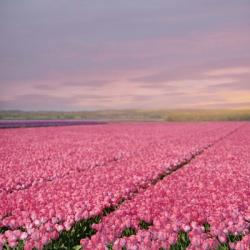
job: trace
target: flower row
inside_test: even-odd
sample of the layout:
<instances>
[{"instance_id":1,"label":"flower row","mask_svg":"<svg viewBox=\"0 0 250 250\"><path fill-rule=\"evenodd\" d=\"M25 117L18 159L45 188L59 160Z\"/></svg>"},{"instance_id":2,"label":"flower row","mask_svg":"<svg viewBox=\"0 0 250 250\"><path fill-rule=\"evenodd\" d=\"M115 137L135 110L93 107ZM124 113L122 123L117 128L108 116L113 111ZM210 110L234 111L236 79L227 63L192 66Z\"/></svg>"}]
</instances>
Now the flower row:
<instances>
[{"instance_id":1,"label":"flower row","mask_svg":"<svg viewBox=\"0 0 250 250\"><path fill-rule=\"evenodd\" d=\"M8 150L1 149L1 157L9 154L12 146L14 152L19 152L20 145L16 143L23 140L27 151L23 156L25 160L21 168L28 177L38 169L31 164L25 165L25 161L36 164L37 157L29 159L31 152L36 153L40 146L44 151L40 161L46 163L41 166L41 173L48 174L50 170L60 174L64 168L57 168L57 154L63 155L65 151L64 145L70 151L70 144L74 150L90 151L87 145L91 145L91 135L95 142L92 147L97 149L103 147L109 149L109 145L117 145L116 153L122 149L126 154L134 156L116 161L111 161L102 167L86 168L86 171L72 171L66 175L62 175L49 181L37 182L23 190L15 191L11 193L3 192L0 196L0 227L9 229L0 235L0 245L6 243L11 246L15 246L20 239L25 239L25 249L35 248L40 249L52 239L57 239L63 230L70 230L74 224L82 220L99 214L107 207L118 204L122 199L136 197L135 194L150 187L153 181L158 179L164 173L171 172L183 163L187 162L206 148L233 131L241 125L237 123L202 123L198 125L192 124L164 124L106 125L102 128L74 127L73 131L68 131L68 127L55 130L51 128L42 129L38 135L31 129L23 130L24 135L18 134L22 130L14 131L6 131L2 139ZM76 161L73 152L63 159L65 169L77 169L82 168L82 161ZM16 174L20 178L18 170L11 168L16 165L11 162L7 168L11 178ZM48 158L53 163L50 167L46 168ZM15 158L17 166L23 159ZM40 172L33 177L35 181L40 176ZM3 157L4 161L8 163L9 158ZM26 145L30 141L33 149ZM111 139L111 143L107 137L107 132ZM42 142L48 136L48 142ZM60 147L54 148L60 142ZM31 135L38 138L32 139ZM2 168L5 174L6 168ZM21 182L26 181L21 178ZM142 203L142 208L146 210ZM185 181L182 185L186 185Z\"/></svg>"},{"instance_id":2,"label":"flower row","mask_svg":"<svg viewBox=\"0 0 250 250\"><path fill-rule=\"evenodd\" d=\"M138 195L132 200L126 202L116 211L103 219L101 223L93 226L98 232L89 239L82 239L81 243L84 249L104 249L108 245L113 245L113 249L120 249L125 246L128 249L168 249L177 242L178 233L183 231L189 234L190 242L189 249L217 249L219 244L229 244L231 248L247 250L250 246L250 163L249 159L250 145L250 124L247 124L239 130L217 143L180 170L168 176L154 186L149 187L146 191ZM231 235L241 235L244 240L237 242L229 242L228 237ZM129 237L123 237L123 232L127 229L134 229L136 234ZM148 230L141 229L140 224L141 220L151 225Z\"/></svg>"}]
</instances>

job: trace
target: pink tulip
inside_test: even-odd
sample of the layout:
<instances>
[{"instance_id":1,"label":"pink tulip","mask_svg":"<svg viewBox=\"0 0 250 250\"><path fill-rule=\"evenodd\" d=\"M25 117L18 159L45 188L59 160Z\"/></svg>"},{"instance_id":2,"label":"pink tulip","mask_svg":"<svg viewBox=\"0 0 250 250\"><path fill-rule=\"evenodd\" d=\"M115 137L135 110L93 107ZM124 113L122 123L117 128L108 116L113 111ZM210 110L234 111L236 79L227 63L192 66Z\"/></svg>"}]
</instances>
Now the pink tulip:
<instances>
[{"instance_id":1,"label":"pink tulip","mask_svg":"<svg viewBox=\"0 0 250 250\"><path fill-rule=\"evenodd\" d=\"M22 240L26 240L28 236L29 235L25 232L22 232L20 236L21 241Z\"/></svg>"},{"instance_id":2,"label":"pink tulip","mask_svg":"<svg viewBox=\"0 0 250 250\"><path fill-rule=\"evenodd\" d=\"M101 223L94 226L98 232L89 239L81 241L87 249L101 249L111 242L115 242L118 248L128 243L131 248L139 250L143 243L149 249L158 249L162 246L169 246L177 241L177 236L180 231L188 232L191 242L190 249L210 247L218 237L220 241L225 241L228 232L248 234L249 222L249 172L250 130L248 122L242 128L240 123L219 123L156 124L109 124L104 126L92 127L77 126L73 128L62 127L58 128L40 128L38 134L36 129L28 129L21 133L19 129L0 131L0 152L0 166L2 170L0 180L0 219L1 223L11 228L5 237L13 243L20 238L26 240L24 249L41 248L52 239L57 239L63 229L69 230L78 221L100 214L104 208L112 204L116 206L122 198L126 200L119 208L102 219ZM131 226L136 228L138 236L119 239L123 230ZM148 230L141 230L138 223L142 220L154 222ZM246 235L237 247L248 246ZM211 227L207 234L203 225L208 220ZM20 233L16 231L21 226L26 232ZM164 179L159 180L160 175L169 173ZM177 167L189 161L188 165Z\"/></svg>"}]
</instances>

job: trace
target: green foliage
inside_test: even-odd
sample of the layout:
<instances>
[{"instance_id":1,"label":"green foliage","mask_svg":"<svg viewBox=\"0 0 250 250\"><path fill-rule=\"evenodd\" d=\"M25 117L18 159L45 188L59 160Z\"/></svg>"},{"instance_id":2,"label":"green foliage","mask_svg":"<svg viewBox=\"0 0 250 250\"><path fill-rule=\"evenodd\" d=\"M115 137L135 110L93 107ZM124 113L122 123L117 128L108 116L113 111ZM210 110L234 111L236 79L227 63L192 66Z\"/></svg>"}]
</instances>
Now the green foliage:
<instances>
[{"instance_id":1,"label":"green foliage","mask_svg":"<svg viewBox=\"0 0 250 250\"><path fill-rule=\"evenodd\" d=\"M182 232L182 230L178 235L178 239L176 243L177 244L171 245L170 250L184 250L189 246L190 242L190 240L187 233L186 232Z\"/></svg>"},{"instance_id":2,"label":"green foliage","mask_svg":"<svg viewBox=\"0 0 250 250\"><path fill-rule=\"evenodd\" d=\"M211 227L209 223L207 222L203 224L204 228L205 228L205 232L208 233L210 232L210 227Z\"/></svg>"},{"instance_id":3,"label":"green foliage","mask_svg":"<svg viewBox=\"0 0 250 250\"><path fill-rule=\"evenodd\" d=\"M148 230L149 227L153 225L153 223L151 222L147 222L143 220L142 219L139 223L139 227L142 229Z\"/></svg>"},{"instance_id":4,"label":"green foliage","mask_svg":"<svg viewBox=\"0 0 250 250\"><path fill-rule=\"evenodd\" d=\"M60 235L59 239L55 240L54 240L46 246L45 245L44 250L51 250L62 249L60 250L67 249L79 249L80 246L79 243L82 238L90 237L96 233L96 231L92 227L93 224L95 224L99 223L101 219L100 216L96 216L85 220L81 221L77 223L73 226L71 230L67 231L63 231Z\"/></svg>"},{"instance_id":5,"label":"green foliage","mask_svg":"<svg viewBox=\"0 0 250 250\"><path fill-rule=\"evenodd\" d=\"M218 250L230 250L229 246L227 245L229 244L220 244L217 249Z\"/></svg>"},{"instance_id":6,"label":"green foliage","mask_svg":"<svg viewBox=\"0 0 250 250\"><path fill-rule=\"evenodd\" d=\"M136 231L133 227L129 227L125 229L122 231L121 237L128 237L132 235L136 235Z\"/></svg>"},{"instance_id":7,"label":"green foliage","mask_svg":"<svg viewBox=\"0 0 250 250\"><path fill-rule=\"evenodd\" d=\"M76 245L78 246L74 246L73 249L74 250L81 250L82 248L82 246L80 245Z\"/></svg>"},{"instance_id":8,"label":"green foliage","mask_svg":"<svg viewBox=\"0 0 250 250\"><path fill-rule=\"evenodd\" d=\"M108 250L113 250L113 245L112 244L108 244L107 247Z\"/></svg>"},{"instance_id":9,"label":"green foliage","mask_svg":"<svg viewBox=\"0 0 250 250\"><path fill-rule=\"evenodd\" d=\"M106 216L112 212L114 212L115 211L117 207L115 206L109 206L111 207L106 207L103 212L103 216Z\"/></svg>"},{"instance_id":10,"label":"green foliage","mask_svg":"<svg viewBox=\"0 0 250 250\"><path fill-rule=\"evenodd\" d=\"M230 233L229 235L228 233L227 240L228 242L223 244L220 244L217 249L218 250L230 250L229 242L233 242L241 241L243 237L243 234L239 234L235 235Z\"/></svg>"},{"instance_id":11,"label":"green foliage","mask_svg":"<svg viewBox=\"0 0 250 250\"><path fill-rule=\"evenodd\" d=\"M228 241L230 242L234 242L241 241L243 237L243 235L241 234L233 235L235 234L229 234L228 237Z\"/></svg>"},{"instance_id":12,"label":"green foliage","mask_svg":"<svg viewBox=\"0 0 250 250\"><path fill-rule=\"evenodd\" d=\"M5 231L9 230L9 228L5 226L4 227L0 227L0 232L2 235Z\"/></svg>"}]
</instances>

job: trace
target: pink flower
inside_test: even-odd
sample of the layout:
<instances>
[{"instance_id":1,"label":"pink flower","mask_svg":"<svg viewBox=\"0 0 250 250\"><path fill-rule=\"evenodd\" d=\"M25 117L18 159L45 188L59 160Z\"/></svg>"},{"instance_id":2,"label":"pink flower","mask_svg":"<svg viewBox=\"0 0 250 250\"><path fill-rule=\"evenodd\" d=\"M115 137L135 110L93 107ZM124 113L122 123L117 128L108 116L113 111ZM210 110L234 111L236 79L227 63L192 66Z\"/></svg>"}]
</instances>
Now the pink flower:
<instances>
[{"instance_id":1,"label":"pink flower","mask_svg":"<svg viewBox=\"0 0 250 250\"><path fill-rule=\"evenodd\" d=\"M20 130L0 131L1 145L5 145L0 155L0 161L3 167L0 180L0 217L3 225L12 228L5 232L2 241L7 240L13 244L23 237L26 241L24 249L41 248L52 239L57 239L62 229L70 230L76 221L100 214L106 206L112 205L117 206L119 201L124 198L125 202L101 220L100 224L93 226L97 231L96 235L82 241L87 249L101 249L111 242L118 248L126 244L135 249L143 246L154 249L174 244L180 231L188 232L192 244L189 249L214 248L216 238L225 243L227 233L242 233L247 234L249 226L248 216L250 207L247 177L249 170L250 130L248 122L242 128L240 123L220 123L156 124L110 124L98 127L50 128L41 128L37 134L36 129L28 129L21 133ZM131 226L137 229L137 236L120 239L121 233L125 228ZM141 229L139 224L142 218L147 222L154 221L148 230ZM240 248L249 245L246 237L236 246ZM203 225L207 220L211 226L208 230ZM19 227L25 228L26 234L17 231ZM159 178L167 174L163 179Z\"/></svg>"},{"instance_id":2,"label":"pink flower","mask_svg":"<svg viewBox=\"0 0 250 250\"><path fill-rule=\"evenodd\" d=\"M22 232L20 236L20 239L23 240L27 239L28 235L26 232Z\"/></svg>"}]
</instances>

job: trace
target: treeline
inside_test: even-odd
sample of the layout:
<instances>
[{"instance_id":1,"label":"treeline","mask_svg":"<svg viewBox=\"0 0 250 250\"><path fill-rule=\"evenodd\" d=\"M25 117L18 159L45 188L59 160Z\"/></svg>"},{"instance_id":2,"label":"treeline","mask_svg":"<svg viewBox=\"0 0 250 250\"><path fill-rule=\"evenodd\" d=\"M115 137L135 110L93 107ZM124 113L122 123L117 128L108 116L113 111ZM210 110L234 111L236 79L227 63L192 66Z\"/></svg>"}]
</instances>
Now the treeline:
<instances>
[{"instance_id":1,"label":"treeline","mask_svg":"<svg viewBox=\"0 0 250 250\"><path fill-rule=\"evenodd\" d=\"M90 120L121 121L219 121L250 120L250 109L246 110L116 110L94 111L84 111L70 112L50 111L52 112L44 111L35 112L27 111L0 111L0 120L6 120L8 119L13 120L15 119L20 120L37 120L58 119L62 120L69 119Z\"/></svg>"}]
</instances>

